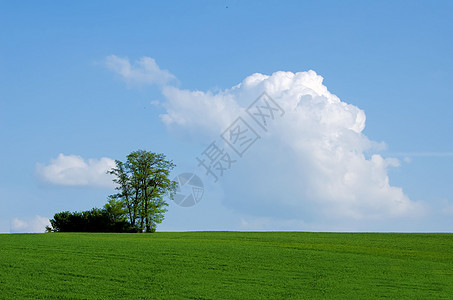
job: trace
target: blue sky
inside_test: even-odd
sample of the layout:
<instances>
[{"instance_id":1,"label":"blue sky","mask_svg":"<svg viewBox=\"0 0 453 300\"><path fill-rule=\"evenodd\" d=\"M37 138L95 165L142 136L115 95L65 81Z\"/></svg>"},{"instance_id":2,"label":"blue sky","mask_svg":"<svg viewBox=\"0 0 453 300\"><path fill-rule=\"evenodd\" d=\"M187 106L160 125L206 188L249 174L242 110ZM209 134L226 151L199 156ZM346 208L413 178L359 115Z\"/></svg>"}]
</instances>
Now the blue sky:
<instances>
[{"instance_id":1,"label":"blue sky","mask_svg":"<svg viewBox=\"0 0 453 300\"><path fill-rule=\"evenodd\" d=\"M453 231L453 163L452 118L453 40L452 3L448 1L168 1L157 2L139 1L27 1L23 2L1 1L0 10L0 232L36 232L56 212L64 210L83 210L102 206L113 189L101 171L114 159L124 160L128 153L140 149L164 153L178 165L175 173L198 171L205 185L205 193L200 203L187 209L170 203L166 219L158 230L254 230ZM212 141L222 142L220 135L262 92L266 92L285 109L285 114L242 158L215 184L197 165L196 159ZM366 116L365 128L361 128L361 115Z\"/></svg>"}]
</instances>

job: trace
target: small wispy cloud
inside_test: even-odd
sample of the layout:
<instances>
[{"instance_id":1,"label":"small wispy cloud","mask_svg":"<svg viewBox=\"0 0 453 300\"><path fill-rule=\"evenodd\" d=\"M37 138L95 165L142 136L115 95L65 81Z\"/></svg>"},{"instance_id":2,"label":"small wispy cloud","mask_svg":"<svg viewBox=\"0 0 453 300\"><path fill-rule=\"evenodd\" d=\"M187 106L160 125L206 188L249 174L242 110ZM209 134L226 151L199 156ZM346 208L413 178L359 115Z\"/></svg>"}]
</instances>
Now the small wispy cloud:
<instances>
[{"instance_id":1,"label":"small wispy cloud","mask_svg":"<svg viewBox=\"0 0 453 300\"><path fill-rule=\"evenodd\" d=\"M160 69L154 59L149 57L143 57L131 64L128 58L122 58L115 55L111 55L105 58L105 65L111 70L120 75L125 82L129 85L157 85L162 86L175 79L175 76L168 71Z\"/></svg>"},{"instance_id":2,"label":"small wispy cloud","mask_svg":"<svg viewBox=\"0 0 453 300\"><path fill-rule=\"evenodd\" d=\"M113 187L112 176L106 173L107 171L116 166L115 161L112 159L104 157L100 159L90 159L86 160L79 156L75 155L68 155L60 154L56 159L52 159L48 165L38 163L36 167L36 171L38 175L43 181L57 185L72 186L83 186L106 187Z\"/></svg>"},{"instance_id":3,"label":"small wispy cloud","mask_svg":"<svg viewBox=\"0 0 453 300\"><path fill-rule=\"evenodd\" d=\"M393 153L389 154L392 156L409 157L453 157L453 152L399 152L397 153Z\"/></svg>"},{"instance_id":4,"label":"small wispy cloud","mask_svg":"<svg viewBox=\"0 0 453 300\"><path fill-rule=\"evenodd\" d=\"M38 215L34 217L34 218L26 220L21 219L17 218L12 218L10 226L11 224L10 232L13 233L44 233L45 231L45 227L49 225L50 225L49 219Z\"/></svg>"}]
</instances>

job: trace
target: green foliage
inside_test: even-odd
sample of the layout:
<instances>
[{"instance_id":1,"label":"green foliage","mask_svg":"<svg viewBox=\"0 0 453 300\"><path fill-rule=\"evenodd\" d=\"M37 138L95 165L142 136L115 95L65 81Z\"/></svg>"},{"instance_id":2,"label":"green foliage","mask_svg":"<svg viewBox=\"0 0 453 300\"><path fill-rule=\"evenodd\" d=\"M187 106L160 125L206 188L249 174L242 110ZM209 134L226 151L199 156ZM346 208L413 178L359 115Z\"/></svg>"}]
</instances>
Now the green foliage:
<instances>
[{"instance_id":1,"label":"green foliage","mask_svg":"<svg viewBox=\"0 0 453 300\"><path fill-rule=\"evenodd\" d=\"M126 221L127 217L127 210L124 208L123 203L114 198L110 198L107 204L105 204L104 209L105 211L110 217L113 222L122 222Z\"/></svg>"},{"instance_id":2,"label":"green foliage","mask_svg":"<svg viewBox=\"0 0 453 300\"><path fill-rule=\"evenodd\" d=\"M158 154L142 150L138 150L128 155L126 162L116 161L117 166L108 172L116 176L114 182L118 184L118 193L110 196L110 199L123 209L125 215L132 226L140 228L140 231L154 232L157 225L163 221L168 203L164 200L165 195L172 198L175 192L177 183L169 179L170 172L175 166L172 162L167 160L165 154Z\"/></svg>"},{"instance_id":3,"label":"green foliage","mask_svg":"<svg viewBox=\"0 0 453 300\"><path fill-rule=\"evenodd\" d=\"M212 232L160 233L150 235L89 233L26 234L0 235L0 299L289 299L450 299L453 294L453 234L328 233L274 232Z\"/></svg>"},{"instance_id":4,"label":"green foliage","mask_svg":"<svg viewBox=\"0 0 453 300\"><path fill-rule=\"evenodd\" d=\"M139 230L131 226L122 215L118 215L118 211L113 210L116 207L112 207L109 202L103 210L94 208L90 211L76 212L72 213L68 211L57 213L54 216L50 221L52 228L46 228L47 231L62 232L136 232Z\"/></svg>"}]
</instances>

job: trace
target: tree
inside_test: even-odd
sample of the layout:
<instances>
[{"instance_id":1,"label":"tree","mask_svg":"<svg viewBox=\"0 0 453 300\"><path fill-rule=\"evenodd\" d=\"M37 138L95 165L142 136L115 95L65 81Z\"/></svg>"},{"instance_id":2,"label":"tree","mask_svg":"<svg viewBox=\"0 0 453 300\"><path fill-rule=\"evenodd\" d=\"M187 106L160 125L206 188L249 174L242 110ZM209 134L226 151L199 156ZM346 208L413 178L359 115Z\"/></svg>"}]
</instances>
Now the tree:
<instances>
[{"instance_id":1,"label":"tree","mask_svg":"<svg viewBox=\"0 0 453 300\"><path fill-rule=\"evenodd\" d=\"M127 165L120 161L116 159L116 168L113 168L106 173L108 173L116 176L116 178L112 180L119 185L116 189L121 191L120 193L109 196L109 202L116 203L115 206L123 208L127 210L128 217L132 226L135 226L135 221L137 217L137 206L133 198L133 188L127 170Z\"/></svg>"},{"instance_id":2,"label":"tree","mask_svg":"<svg viewBox=\"0 0 453 300\"><path fill-rule=\"evenodd\" d=\"M176 190L177 183L169 179L170 172L175 166L172 161L166 160L166 155L149 152L144 150L139 150L133 152L127 156L126 162L116 161L116 167L111 169L108 173L115 175L114 182L118 184L116 189L120 192L110 196L110 200L123 208L127 215L129 222L133 227L137 226L141 231L150 232L154 232L157 225L163 221L168 204L164 199L165 196L172 198Z\"/></svg>"}]
</instances>

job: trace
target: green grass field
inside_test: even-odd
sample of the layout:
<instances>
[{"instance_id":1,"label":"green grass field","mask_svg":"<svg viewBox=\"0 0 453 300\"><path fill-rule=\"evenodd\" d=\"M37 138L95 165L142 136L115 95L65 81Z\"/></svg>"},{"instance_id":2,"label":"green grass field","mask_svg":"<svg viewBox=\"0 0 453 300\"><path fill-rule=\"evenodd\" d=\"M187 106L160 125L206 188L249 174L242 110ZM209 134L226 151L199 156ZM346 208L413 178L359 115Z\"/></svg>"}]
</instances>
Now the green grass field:
<instances>
[{"instance_id":1,"label":"green grass field","mask_svg":"<svg viewBox=\"0 0 453 300\"><path fill-rule=\"evenodd\" d=\"M111 299L116 298L131 299L174 298L203 299L308 299L331 298L339 299L352 298L358 299L381 298L428 299L453 299L453 234L348 233L232 232L190 232L184 233L126 234L97 234L65 233L0 235L0 299Z\"/></svg>"}]
</instances>

